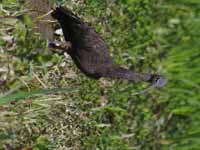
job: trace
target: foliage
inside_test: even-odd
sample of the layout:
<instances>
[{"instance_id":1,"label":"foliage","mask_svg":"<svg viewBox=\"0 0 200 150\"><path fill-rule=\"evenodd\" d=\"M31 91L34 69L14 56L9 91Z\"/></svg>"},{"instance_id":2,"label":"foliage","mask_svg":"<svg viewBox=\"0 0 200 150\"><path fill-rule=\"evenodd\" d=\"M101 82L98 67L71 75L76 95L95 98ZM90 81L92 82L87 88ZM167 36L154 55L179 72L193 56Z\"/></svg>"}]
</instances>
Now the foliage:
<instances>
[{"instance_id":1,"label":"foliage","mask_svg":"<svg viewBox=\"0 0 200 150\"><path fill-rule=\"evenodd\" d=\"M158 72L167 76L169 81L166 87L162 89L155 89L142 95L131 95L136 91L143 88L143 83L132 84L127 82L108 79L93 80L86 77L77 70L70 58L53 53L47 47L47 41L34 32L31 20L27 14L28 9L18 0L2 0L0 6L0 16L21 16L17 19L5 18L0 19L0 78L1 102L9 99L9 103L0 106L0 149L45 150L49 149L98 150L131 150L190 150L199 149L200 127L200 119L199 115L200 97L199 93L200 87L199 69L200 57L199 45L200 27L200 6L199 0L171 0L167 1L159 0L94 0L81 1L64 0L56 2L66 5L74 10L102 35L110 46L110 50L115 62L136 71L145 72ZM68 92L64 93L59 91L63 91L63 87ZM74 87L80 90L73 92ZM37 90L46 88L45 91ZM4 94L8 99L3 99ZM56 92L48 89L56 89Z\"/></svg>"}]
</instances>

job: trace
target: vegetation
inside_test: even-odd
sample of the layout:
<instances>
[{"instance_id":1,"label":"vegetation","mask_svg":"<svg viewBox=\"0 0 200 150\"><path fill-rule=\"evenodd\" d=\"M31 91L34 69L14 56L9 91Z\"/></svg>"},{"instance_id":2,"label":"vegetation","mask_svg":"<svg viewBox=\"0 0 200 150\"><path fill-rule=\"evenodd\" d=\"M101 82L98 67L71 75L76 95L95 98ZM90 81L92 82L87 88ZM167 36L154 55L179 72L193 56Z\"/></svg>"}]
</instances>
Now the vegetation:
<instances>
[{"instance_id":1,"label":"vegetation","mask_svg":"<svg viewBox=\"0 0 200 150\"><path fill-rule=\"evenodd\" d=\"M158 72L165 75L169 80L167 86L162 89L156 89L141 95L132 94L146 85L142 83L130 83L126 81L122 81L107 79L93 80L86 77L76 68L69 57L54 53L48 49L46 40L41 36L33 31L31 19L27 16L28 9L19 0L0 0L0 106L0 150L20 149L25 150L95 150L200 150L200 119L199 115L200 101L200 66L199 38L200 34L200 0L194 0L109 0L99 0L75 1L69 0L57 1L73 9L83 18L90 23L106 39L115 62L136 71L145 72ZM17 18L8 18L2 16L21 16Z\"/></svg>"}]
</instances>

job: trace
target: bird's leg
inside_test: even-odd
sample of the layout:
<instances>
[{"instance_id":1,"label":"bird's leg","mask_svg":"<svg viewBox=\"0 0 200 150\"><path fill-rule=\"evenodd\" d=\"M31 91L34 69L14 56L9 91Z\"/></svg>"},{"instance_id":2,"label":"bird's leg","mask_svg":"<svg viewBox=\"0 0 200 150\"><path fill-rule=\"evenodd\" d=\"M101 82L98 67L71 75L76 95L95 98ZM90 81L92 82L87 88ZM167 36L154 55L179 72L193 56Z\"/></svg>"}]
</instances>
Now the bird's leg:
<instances>
[{"instance_id":1,"label":"bird's leg","mask_svg":"<svg viewBox=\"0 0 200 150\"><path fill-rule=\"evenodd\" d=\"M70 51L72 47L72 45L70 41L63 41L65 42L57 41L52 41L54 42L49 42L49 47L52 48L61 50L61 53L65 52L70 53Z\"/></svg>"}]
</instances>

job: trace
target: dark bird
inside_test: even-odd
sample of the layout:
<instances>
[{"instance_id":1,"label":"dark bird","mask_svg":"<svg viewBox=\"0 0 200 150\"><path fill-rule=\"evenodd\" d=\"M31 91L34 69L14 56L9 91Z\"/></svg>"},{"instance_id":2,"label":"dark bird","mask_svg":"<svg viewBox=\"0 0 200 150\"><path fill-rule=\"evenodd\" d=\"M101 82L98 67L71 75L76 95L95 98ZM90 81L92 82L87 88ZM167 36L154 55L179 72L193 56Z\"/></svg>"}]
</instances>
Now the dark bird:
<instances>
[{"instance_id":1,"label":"dark bird","mask_svg":"<svg viewBox=\"0 0 200 150\"><path fill-rule=\"evenodd\" d=\"M155 87L161 87L165 85L166 79L162 76L157 74L153 74L137 73L127 69L121 67L113 62L108 50L109 48L103 38L91 27L68 9L60 6L55 8L51 14L53 18L57 19L62 29L66 42L62 43L58 46L56 43L50 43L50 45L56 48L61 48L69 54L72 58L74 62L77 66L83 73L89 77L96 79L103 77L107 77L114 78L123 79L131 81L142 81L149 82L150 86L143 91L143 92L150 88Z\"/></svg>"}]
</instances>

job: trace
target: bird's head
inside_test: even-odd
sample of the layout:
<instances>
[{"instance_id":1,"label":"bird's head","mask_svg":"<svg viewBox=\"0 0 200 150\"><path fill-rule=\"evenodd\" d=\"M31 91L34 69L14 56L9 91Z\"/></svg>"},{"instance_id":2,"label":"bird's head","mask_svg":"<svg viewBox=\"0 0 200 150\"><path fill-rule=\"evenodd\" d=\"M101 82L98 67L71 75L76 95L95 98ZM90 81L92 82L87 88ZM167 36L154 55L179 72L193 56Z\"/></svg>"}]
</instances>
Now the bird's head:
<instances>
[{"instance_id":1,"label":"bird's head","mask_svg":"<svg viewBox=\"0 0 200 150\"><path fill-rule=\"evenodd\" d=\"M152 76L150 80L151 85L155 87L162 87L167 83L167 79L164 77L160 75L155 74L153 75Z\"/></svg>"}]
</instances>

